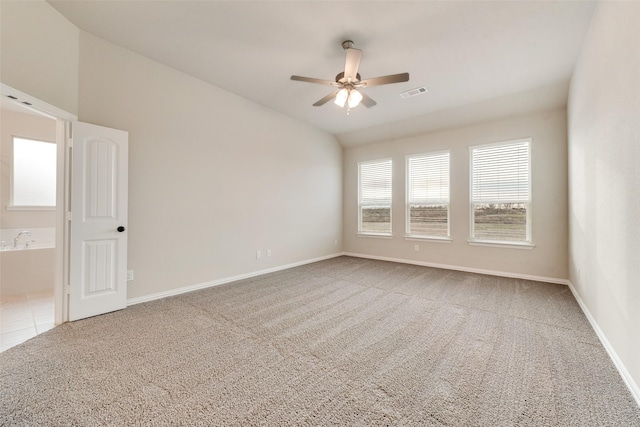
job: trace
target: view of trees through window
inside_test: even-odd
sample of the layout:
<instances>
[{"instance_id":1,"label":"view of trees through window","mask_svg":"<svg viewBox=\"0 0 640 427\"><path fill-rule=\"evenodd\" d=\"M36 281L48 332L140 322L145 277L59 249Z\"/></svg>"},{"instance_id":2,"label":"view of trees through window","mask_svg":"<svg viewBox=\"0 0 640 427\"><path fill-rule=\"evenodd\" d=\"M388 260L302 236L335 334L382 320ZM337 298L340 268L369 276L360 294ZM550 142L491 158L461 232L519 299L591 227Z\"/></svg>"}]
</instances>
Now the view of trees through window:
<instances>
[{"instance_id":1,"label":"view of trees through window","mask_svg":"<svg viewBox=\"0 0 640 427\"><path fill-rule=\"evenodd\" d=\"M391 221L392 187L392 159L383 159L366 162L362 162L358 164L358 194L359 224L358 233L365 233L383 235L390 235L392 230Z\"/></svg>"},{"instance_id":2,"label":"view of trees through window","mask_svg":"<svg viewBox=\"0 0 640 427\"><path fill-rule=\"evenodd\" d=\"M391 233L391 211L389 207L362 207L362 231L374 233Z\"/></svg>"},{"instance_id":3,"label":"view of trees through window","mask_svg":"<svg viewBox=\"0 0 640 427\"><path fill-rule=\"evenodd\" d=\"M470 157L470 240L478 242L531 243L530 210L531 197L530 184L530 138L469 147ZM406 156L405 237L450 240L449 208L450 204L450 150L433 152ZM392 159L382 159L358 163L359 233L385 235L392 235L391 211L392 191Z\"/></svg>"},{"instance_id":4,"label":"view of trees through window","mask_svg":"<svg viewBox=\"0 0 640 427\"><path fill-rule=\"evenodd\" d=\"M526 226L526 205L523 203L505 203L503 204L476 204L474 207L474 224L475 238L480 239L512 241L522 241L526 240L527 233Z\"/></svg>"},{"instance_id":5,"label":"view of trees through window","mask_svg":"<svg viewBox=\"0 0 640 427\"><path fill-rule=\"evenodd\" d=\"M442 204L440 205L414 205L410 206L409 214L410 228L412 234L430 236L439 236L444 237L448 236L448 205Z\"/></svg>"}]
</instances>

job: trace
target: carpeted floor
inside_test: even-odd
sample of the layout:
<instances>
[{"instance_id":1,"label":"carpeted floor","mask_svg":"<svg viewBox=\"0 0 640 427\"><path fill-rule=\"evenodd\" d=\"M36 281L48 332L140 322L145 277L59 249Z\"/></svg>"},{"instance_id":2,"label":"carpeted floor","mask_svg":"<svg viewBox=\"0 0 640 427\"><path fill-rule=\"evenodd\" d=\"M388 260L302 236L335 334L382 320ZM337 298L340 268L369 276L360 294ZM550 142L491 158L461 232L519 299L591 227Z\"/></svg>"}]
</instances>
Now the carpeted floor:
<instances>
[{"instance_id":1,"label":"carpeted floor","mask_svg":"<svg viewBox=\"0 0 640 427\"><path fill-rule=\"evenodd\" d=\"M640 426L640 411L568 288L564 286L347 257L342 257L132 307L122 311L60 326L0 354L0 425L208 425L505 426Z\"/></svg>"}]
</instances>

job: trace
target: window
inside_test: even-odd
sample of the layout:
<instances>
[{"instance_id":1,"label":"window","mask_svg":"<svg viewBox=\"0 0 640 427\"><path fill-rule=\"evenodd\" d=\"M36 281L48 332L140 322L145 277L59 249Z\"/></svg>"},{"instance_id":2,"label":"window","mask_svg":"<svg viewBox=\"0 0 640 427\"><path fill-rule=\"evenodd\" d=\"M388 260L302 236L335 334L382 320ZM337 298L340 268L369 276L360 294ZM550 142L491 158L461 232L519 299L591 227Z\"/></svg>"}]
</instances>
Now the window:
<instances>
[{"instance_id":1,"label":"window","mask_svg":"<svg viewBox=\"0 0 640 427\"><path fill-rule=\"evenodd\" d=\"M407 182L406 231L408 237L422 237L442 239L446 239L450 237L449 216L449 199L450 189L449 184L450 152L442 152L411 156L407 156Z\"/></svg>"},{"instance_id":2,"label":"window","mask_svg":"<svg viewBox=\"0 0 640 427\"><path fill-rule=\"evenodd\" d=\"M358 234L390 236L392 231L391 224L392 180L392 163L391 159L387 159L368 162L362 162L358 163L358 173L359 177L358 186Z\"/></svg>"},{"instance_id":3,"label":"window","mask_svg":"<svg viewBox=\"0 0 640 427\"><path fill-rule=\"evenodd\" d=\"M57 151L55 143L34 140L23 138L13 137L13 156L11 184L11 199L10 208L54 208L56 204L56 159Z\"/></svg>"},{"instance_id":4,"label":"window","mask_svg":"<svg viewBox=\"0 0 640 427\"><path fill-rule=\"evenodd\" d=\"M471 239L477 241L507 243L531 243L530 225L531 204L530 177L530 138L502 143L470 147L471 167Z\"/></svg>"}]
</instances>

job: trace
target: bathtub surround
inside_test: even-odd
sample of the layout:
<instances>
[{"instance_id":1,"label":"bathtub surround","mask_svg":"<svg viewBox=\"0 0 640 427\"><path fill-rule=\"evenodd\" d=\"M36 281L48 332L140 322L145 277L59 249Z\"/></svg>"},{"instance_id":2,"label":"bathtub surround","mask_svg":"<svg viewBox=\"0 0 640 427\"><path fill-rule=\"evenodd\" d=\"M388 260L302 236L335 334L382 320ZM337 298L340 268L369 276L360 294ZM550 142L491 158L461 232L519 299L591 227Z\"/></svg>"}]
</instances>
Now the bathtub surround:
<instances>
[{"instance_id":1,"label":"bathtub surround","mask_svg":"<svg viewBox=\"0 0 640 427\"><path fill-rule=\"evenodd\" d=\"M53 292L54 288L54 281L56 253L55 248L31 248L26 250L21 248L17 250L9 249L0 251L0 296L25 294L42 292L47 291Z\"/></svg>"},{"instance_id":2,"label":"bathtub surround","mask_svg":"<svg viewBox=\"0 0 640 427\"><path fill-rule=\"evenodd\" d=\"M28 236L23 235L19 238L17 250L25 250L25 242L30 242L29 247L30 249L43 248L55 248L56 230L54 227L44 227L40 228L24 227L25 228L0 229L0 241L6 242L6 250L14 249L13 247L14 239L18 234L24 231L28 231L30 235Z\"/></svg>"}]
</instances>

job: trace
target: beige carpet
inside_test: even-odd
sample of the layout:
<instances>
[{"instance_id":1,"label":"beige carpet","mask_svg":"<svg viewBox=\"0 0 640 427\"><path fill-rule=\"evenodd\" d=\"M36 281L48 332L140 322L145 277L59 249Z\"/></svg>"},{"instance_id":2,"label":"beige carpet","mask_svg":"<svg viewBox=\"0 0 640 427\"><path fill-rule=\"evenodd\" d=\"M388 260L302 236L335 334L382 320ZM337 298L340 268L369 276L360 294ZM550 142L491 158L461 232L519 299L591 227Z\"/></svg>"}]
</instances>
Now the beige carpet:
<instances>
[{"instance_id":1,"label":"beige carpet","mask_svg":"<svg viewBox=\"0 0 640 427\"><path fill-rule=\"evenodd\" d=\"M567 287L557 285L361 259L342 257L129 308L122 311L64 325L0 354L0 425L222 425L270 425L529 426L640 426L640 411Z\"/></svg>"}]
</instances>

